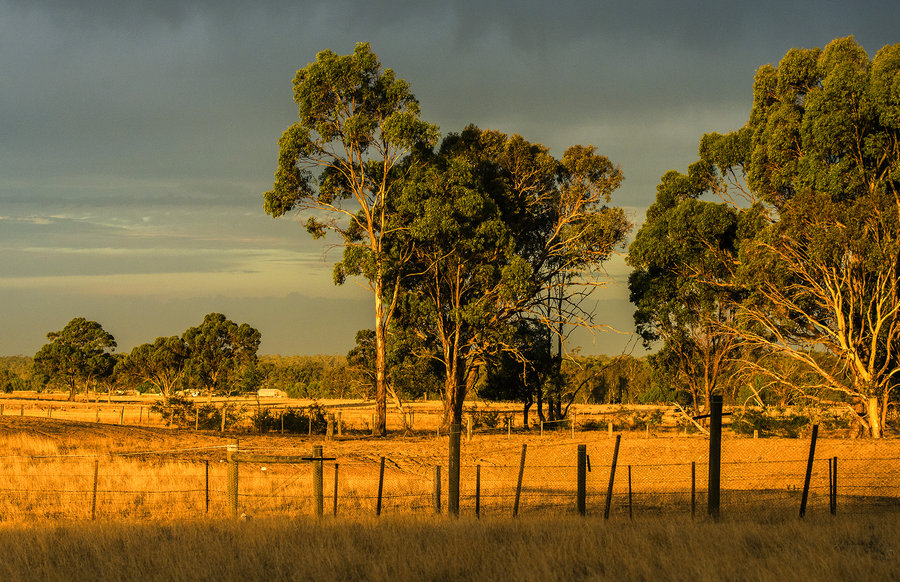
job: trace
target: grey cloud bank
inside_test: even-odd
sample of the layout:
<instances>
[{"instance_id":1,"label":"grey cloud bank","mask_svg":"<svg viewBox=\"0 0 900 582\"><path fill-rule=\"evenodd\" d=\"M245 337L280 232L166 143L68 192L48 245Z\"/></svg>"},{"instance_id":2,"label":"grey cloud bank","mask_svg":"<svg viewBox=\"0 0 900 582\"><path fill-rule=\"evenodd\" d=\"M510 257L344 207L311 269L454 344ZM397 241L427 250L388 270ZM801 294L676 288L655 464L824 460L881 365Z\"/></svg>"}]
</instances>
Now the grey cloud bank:
<instances>
[{"instance_id":1,"label":"grey cloud bank","mask_svg":"<svg viewBox=\"0 0 900 582\"><path fill-rule=\"evenodd\" d=\"M591 143L623 168L627 180L615 197L616 204L635 208L633 221L640 221L661 174L692 162L702 133L735 129L747 119L754 71L796 46L822 46L835 37L853 34L871 54L897 38L900 7L894 2L823 3L817 2L618 2L238 2L0 1L0 120L0 323L0 354L34 353L46 334L79 314L99 321L119 337L121 349L194 326L209 311L222 310L235 320L250 321L263 332L263 352L342 353L351 347L355 330L370 326L367 293L355 286L331 287L330 264L338 255L309 238L293 219L272 220L263 213L261 193L270 188L279 134L296 118L290 83L293 73L326 47L345 54L359 41L370 41L384 64L409 81L428 118L446 134L471 122L545 143L557 154L573 143ZM613 284L598 305L598 320L631 331L624 270L616 267ZM628 335L608 334L584 339L585 351L613 353L630 345Z\"/></svg>"}]
</instances>

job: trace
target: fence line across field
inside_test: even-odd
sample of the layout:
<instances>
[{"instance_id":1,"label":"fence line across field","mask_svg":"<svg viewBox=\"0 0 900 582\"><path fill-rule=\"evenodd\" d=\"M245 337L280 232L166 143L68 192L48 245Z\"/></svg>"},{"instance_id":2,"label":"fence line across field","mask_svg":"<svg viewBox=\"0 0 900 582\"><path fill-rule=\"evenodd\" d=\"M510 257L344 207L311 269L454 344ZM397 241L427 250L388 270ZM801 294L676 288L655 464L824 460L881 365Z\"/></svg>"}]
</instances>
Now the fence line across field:
<instances>
[{"instance_id":1,"label":"fence line across field","mask_svg":"<svg viewBox=\"0 0 900 582\"><path fill-rule=\"evenodd\" d=\"M5 456L3 463L21 463L19 469L0 468L0 521L8 520L13 509L43 518L150 518L199 515L271 513L323 515L328 500L329 514L440 513L486 515L516 515L532 511L639 517L641 513L682 512L696 515L698 503L708 501L709 490L703 483L709 460L634 462L613 453L613 442L546 444L536 439L522 445L519 463L490 464L468 460L461 462L455 513L451 511L449 472L428 455L418 471L400 470L389 457L382 456L375 462L333 459L325 448L302 451L261 447L230 450L231 459L210 459L147 464L136 459L160 450L94 456ZM871 466L872 458L815 458L813 453L807 459L734 461L723 463L721 501L725 512L736 513L766 506L805 511L871 511L900 510L900 458L879 457L873 481L863 479L864 469ZM192 447L164 451L219 454L223 447ZM761 475L751 480L743 474L749 472ZM67 471L59 471L59 462L66 462ZM54 507L53 502L75 507ZM231 485L232 471L238 480Z\"/></svg>"}]
</instances>

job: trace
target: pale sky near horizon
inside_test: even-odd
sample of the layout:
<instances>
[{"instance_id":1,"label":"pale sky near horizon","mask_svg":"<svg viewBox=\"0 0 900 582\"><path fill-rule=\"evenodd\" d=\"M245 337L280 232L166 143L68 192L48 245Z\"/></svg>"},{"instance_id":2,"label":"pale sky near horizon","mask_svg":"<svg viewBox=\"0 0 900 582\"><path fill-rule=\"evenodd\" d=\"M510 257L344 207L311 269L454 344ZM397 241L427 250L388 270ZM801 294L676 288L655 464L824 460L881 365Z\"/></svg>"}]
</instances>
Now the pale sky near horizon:
<instances>
[{"instance_id":1,"label":"pale sky near horizon","mask_svg":"<svg viewBox=\"0 0 900 582\"><path fill-rule=\"evenodd\" d=\"M571 144L591 144L621 167L627 179L612 202L627 209L633 222L640 223L661 175L669 169L686 170L704 132L734 130L747 122L756 68L777 61L792 47L822 47L834 38L853 35L872 57L884 45L900 42L900 3L887 1L829 2L672 2L667 0L612 2L294 1L0 0L0 355L33 354L46 340L45 336L79 315L98 321L118 339L120 352L160 336L180 334L214 310L262 331L261 353L345 353L353 344L356 330L373 326L370 293L353 283L334 287L330 267L340 254L308 236L295 218L272 219L262 211L262 193L271 187L279 135L297 118L290 79L323 48L349 54L357 41L369 41L384 65L409 82L427 120L439 125L443 135L473 123L545 144L558 156ZM625 332L577 336L583 353L618 353L634 347L626 282L628 270L620 256L609 263L610 286L597 295L597 320Z\"/></svg>"}]
</instances>

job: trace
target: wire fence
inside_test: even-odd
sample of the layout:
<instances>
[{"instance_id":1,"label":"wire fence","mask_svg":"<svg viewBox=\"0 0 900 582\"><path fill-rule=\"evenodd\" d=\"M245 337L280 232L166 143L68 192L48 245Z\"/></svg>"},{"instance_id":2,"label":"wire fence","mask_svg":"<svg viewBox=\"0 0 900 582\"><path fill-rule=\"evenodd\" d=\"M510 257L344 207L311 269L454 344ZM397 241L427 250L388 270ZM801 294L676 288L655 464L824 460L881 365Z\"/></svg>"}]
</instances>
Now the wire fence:
<instances>
[{"instance_id":1,"label":"wire fence","mask_svg":"<svg viewBox=\"0 0 900 582\"><path fill-rule=\"evenodd\" d=\"M445 455L406 453L401 460L379 456L376 442L363 459L329 457L328 442L318 458L306 448L242 449L240 453L268 456L276 462L228 462L228 447L220 446L158 451L139 451L95 457L82 455L0 456L0 523L95 519L165 520L229 516L234 502L240 514L250 516L283 515L295 516L314 515L321 506L325 515L350 516L398 514L421 515L447 512L449 483ZM547 443L538 438L529 440L527 450L518 442L492 448L490 458L464 453L460 470L459 505L461 515L505 516L547 513L576 513L578 488L578 446L574 441ZM680 514L706 516L708 460L703 454L692 460L674 458L649 461L625 450L614 465L612 442L598 439L587 444L587 471L585 481L585 513L620 519L654 515ZM828 513L836 500L838 513L900 511L900 457L833 456L829 453L813 460L808 493L808 513ZM796 516L801 503L808 459L799 454L796 458L773 458L723 461L721 469L721 514ZM321 470L320 486L316 482L316 469ZM292 455L290 464L277 460ZM230 482L232 473L238 475L235 486Z\"/></svg>"}]
</instances>

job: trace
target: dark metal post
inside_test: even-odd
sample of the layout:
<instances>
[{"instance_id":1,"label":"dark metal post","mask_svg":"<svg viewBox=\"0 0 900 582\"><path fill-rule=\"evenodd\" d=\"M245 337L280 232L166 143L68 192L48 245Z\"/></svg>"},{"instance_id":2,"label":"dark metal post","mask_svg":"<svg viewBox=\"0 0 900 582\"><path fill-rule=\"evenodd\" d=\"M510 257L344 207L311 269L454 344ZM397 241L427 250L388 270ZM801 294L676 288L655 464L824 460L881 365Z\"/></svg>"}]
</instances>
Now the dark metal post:
<instances>
[{"instance_id":1,"label":"dark metal post","mask_svg":"<svg viewBox=\"0 0 900 582\"><path fill-rule=\"evenodd\" d=\"M434 467L433 486L433 491L432 498L433 500L434 514L441 514L441 467L438 465Z\"/></svg>"},{"instance_id":2,"label":"dark metal post","mask_svg":"<svg viewBox=\"0 0 900 582\"><path fill-rule=\"evenodd\" d=\"M376 511L376 516L380 516L382 507L383 484L384 478L384 473L385 457L381 457L380 462L380 467L378 487L378 491Z\"/></svg>"},{"instance_id":3,"label":"dark metal post","mask_svg":"<svg viewBox=\"0 0 900 582\"><path fill-rule=\"evenodd\" d=\"M475 498L475 514L476 518L480 518L480 499L481 477L481 464L476 465L476 475Z\"/></svg>"}]
</instances>

